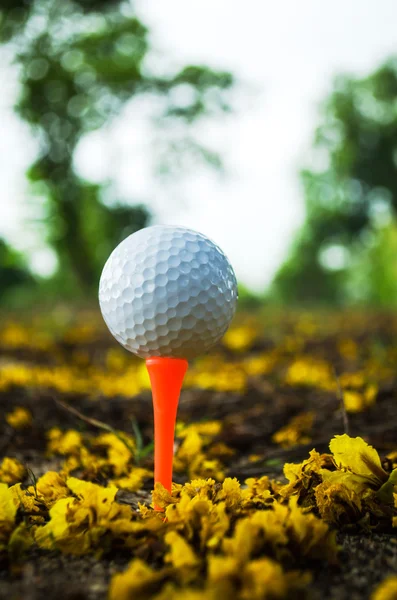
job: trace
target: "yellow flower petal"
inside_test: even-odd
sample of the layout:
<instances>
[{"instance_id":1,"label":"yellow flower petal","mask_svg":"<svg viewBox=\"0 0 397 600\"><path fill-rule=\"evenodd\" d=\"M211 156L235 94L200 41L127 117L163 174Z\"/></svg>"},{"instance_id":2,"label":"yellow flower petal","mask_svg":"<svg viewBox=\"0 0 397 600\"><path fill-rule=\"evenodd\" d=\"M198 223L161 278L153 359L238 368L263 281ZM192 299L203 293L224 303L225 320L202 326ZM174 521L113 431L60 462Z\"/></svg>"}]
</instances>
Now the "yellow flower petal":
<instances>
[{"instance_id":1,"label":"yellow flower petal","mask_svg":"<svg viewBox=\"0 0 397 600\"><path fill-rule=\"evenodd\" d=\"M371 596L371 600L396 600L397 596L397 576L393 575L388 577L382 582Z\"/></svg>"},{"instance_id":2,"label":"yellow flower petal","mask_svg":"<svg viewBox=\"0 0 397 600\"><path fill-rule=\"evenodd\" d=\"M18 460L14 458L5 457L2 462L0 466L0 482L6 483L11 485L16 483L21 482L25 479L27 472L25 466Z\"/></svg>"},{"instance_id":3,"label":"yellow flower petal","mask_svg":"<svg viewBox=\"0 0 397 600\"><path fill-rule=\"evenodd\" d=\"M134 559L124 573L116 574L112 579L109 590L109 600L130 600L134 598L142 600L152 597L153 586L164 577L162 570L154 570L139 559Z\"/></svg>"},{"instance_id":4,"label":"yellow flower petal","mask_svg":"<svg viewBox=\"0 0 397 600\"><path fill-rule=\"evenodd\" d=\"M32 421L32 416L29 410L22 407L16 407L14 410L6 415L6 421L13 429L18 430L22 430L27 428L31 425Z\"/></svg>"},{"instance_id":5,"label":"yellow flower petal","mask_svg":"<svg viewBox=\"0 0 397 600\"><path fill-rule=\"evenodd\" d=\"M346 434L341 435L337 435L330 441L330 449L334 457L335 462L338 467L343 467L356 474L368 476L378 475L380 473L384 473L378 453L373 447L369 445L360 437L352 438Z\"/></svg>"}]
</instances>

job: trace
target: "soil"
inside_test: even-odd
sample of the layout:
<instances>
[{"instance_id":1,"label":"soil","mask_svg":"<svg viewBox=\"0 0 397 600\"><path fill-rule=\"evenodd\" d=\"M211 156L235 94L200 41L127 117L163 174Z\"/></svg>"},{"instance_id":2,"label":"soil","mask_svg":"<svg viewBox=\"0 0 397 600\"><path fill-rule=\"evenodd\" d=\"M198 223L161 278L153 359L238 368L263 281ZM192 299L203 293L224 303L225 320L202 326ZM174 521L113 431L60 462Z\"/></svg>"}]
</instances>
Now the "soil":
<instances>
[{"instance_id":1,"label":"soil","mask_svg":"<svg viewBox=\"0 0 397 600\"><path fill-rule=\"evenodd\" d=\"M363 412L346 417L338 397L332 392L290 387L271 381L253 379L244 395L189 389L184 390L180 401L179 418L186 422L198 421L204 418L219 419L224 423L219 439L234 449L236 453L227 466L227 475L237 477L241 482L248 477L266 475L282 480L282 468L285 462L301 462L313 447L320 451L327 451L329 440L336 434L348 431L351 436L361 435L383 455L397 448L396 438L397 424L396 381L388 381L379 391L375 405ZM34 425L28 434L16 433L2 420L0 435L0 456L18 457L38 477L47 471L59 467L61 459L45 457L46 433L51 426L89 430L90 426L57 404L57 400L66 401L86 416L96 418L120 430L129 430L132 416L136 418L146 444L152 439L152 411L150 394L146 392L130 399L118 397L90 399L75 395L62 395L57 391L14 388L0 394L3 415L19 405L28 408L34 416ZM94 556L67 557L57 553L33 549L21 568L10 570L6 564L0 566L0 597L9 600L101 600L106 598L109 581L113 574L123 569L131 558L125 552L97 560ZM397 536L390 532L354 533L344 532L337 535L341 547L340 562L337 567L316 568L308 596L314 600L326 599L368 599L375 586L389 574L397 573ZM315 423L310 443L287 449L280 448L272 442L272 435L295 415L308 410L315 412ZM135 506L137 502L150 501L150 485L137 493L119 492L118 500ZM45 361L46 357L29 354L24 356L18 355L18 360ZM329 356L333 355L334 341L326 339L321 348L329 348ZM251 455L261 456L260 460L252 462ZM178 475L174 480L182 482L187 479ZM336 372L342 367L335 361ZM10 357L9 352L2 357Z\"/></svg>"}]
</instances>

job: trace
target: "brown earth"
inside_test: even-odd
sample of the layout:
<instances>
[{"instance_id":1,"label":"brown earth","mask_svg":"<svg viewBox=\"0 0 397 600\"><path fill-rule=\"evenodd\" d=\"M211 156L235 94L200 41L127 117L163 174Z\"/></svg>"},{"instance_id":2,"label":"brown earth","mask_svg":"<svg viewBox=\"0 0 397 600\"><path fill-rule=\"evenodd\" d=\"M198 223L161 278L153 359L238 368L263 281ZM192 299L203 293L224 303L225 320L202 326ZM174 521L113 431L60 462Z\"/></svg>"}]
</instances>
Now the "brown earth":
<instances>
[{"instance_id":1,"label":"brown earth","mask_svg":"<svg viewBox=\"0 0 397 600\"><path fill-rule=\"evenodd\" d=\"M293 388L274 381L251 381L245 395L188 389L183 392L178 417L187 423L205 418L218 419L224 423L220 438L237 452L227 465L227 475L237 477L241 482L248 477L266 475L281 479L284 462L299 462L308 456L308 451L314 447L319 451L327 451L329 441L335 434L344 433L347 426L350 436L362 436L378 450L381 456L397 448L397 380L387 382L379 391L375 405L363 412L346 416L341 408L340 400L334 393L304 388ZM132 416L136 418L146 444L152 439L152 412L150 394L145 392L133 398L99 398L94 401L80 396L62 395L55 391L14 388L0 394L3 415L17 406L26 407L33 413L34 424L27 434L15 432L2 420L0 434L0 457L9 456L18 458L38 477L50 469L58 468L61 461L56 458L48 459L45 454L47 430L54 426L90 431L90 426L58 405L56 401L61 399L71 404L88 417L94 417L120 430L131 431L130 425ZM100 600L105 598L110 577L124 567L131 558L126 551L97 560L92 556L66 557L58 553L33 549L22 567L10 571L8 564L0 564L0 598L32 600ZM389 574L397 572L397 535L390 532L361 533L345 531L338 534L341 547L339 567L315 567L313 580L308 595L315 600L327 598L352 600L369 598L374 587ZM272 442L272 435L290 419L304 410L314 411L316 416L310 443L288 449L280 448ZM119 492L118 500L135 506L138 501L150 501L150 485L138 493ZM322 353L329 344L329 356L333 355L333 344L329 340L322 344ZM254 454L261 456L260 460L252 462L249 457ZM335 368L337 372L342 368L335 356ZM183 482L187 478L176 476L175 481ZM38 355L33 359L39 362L46 359ZM26 356L19 355L17 360L26 360ZM146 464L152 465L149 456Z\"/></svg>"}]
</instances>

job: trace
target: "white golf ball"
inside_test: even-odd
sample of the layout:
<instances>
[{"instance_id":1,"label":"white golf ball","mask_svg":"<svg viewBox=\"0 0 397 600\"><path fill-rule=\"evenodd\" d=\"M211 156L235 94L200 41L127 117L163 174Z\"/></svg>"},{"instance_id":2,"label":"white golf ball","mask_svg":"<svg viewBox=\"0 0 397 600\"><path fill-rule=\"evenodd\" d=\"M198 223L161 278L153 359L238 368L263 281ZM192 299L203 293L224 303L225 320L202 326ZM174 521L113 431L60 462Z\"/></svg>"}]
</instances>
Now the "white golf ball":
<instances>
[{"instance_id":1,"label":"white golf ball","mask_svg":"<svg viewBox=\"0 0 397 600\"><path fill-rule=\"evenodd\" d=\"M131 235L119 244L107 260L100 279L99 300L103 317L111 333L125 348L143 358L159 356L168 357L190 358L206 351L221 338L226 331L234 315L237 301L237 286L235 274L227 258L217 245L200 233L185 228L169 226L153 226L141 230Z\"/></svg>"}]
</instances>

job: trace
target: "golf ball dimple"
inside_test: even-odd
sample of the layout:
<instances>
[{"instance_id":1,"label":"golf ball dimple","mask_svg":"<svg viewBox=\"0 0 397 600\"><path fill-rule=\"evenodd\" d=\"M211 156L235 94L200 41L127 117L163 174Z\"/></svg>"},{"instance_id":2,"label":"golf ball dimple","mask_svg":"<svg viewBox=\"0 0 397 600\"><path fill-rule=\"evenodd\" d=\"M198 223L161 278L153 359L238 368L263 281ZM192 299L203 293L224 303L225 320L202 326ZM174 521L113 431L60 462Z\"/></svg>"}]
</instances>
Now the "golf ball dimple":
<instances>
[{"instance_id":1,"label":"golf ball dimple","mask_svg":"<svg viewBox=\"0 0 397 600\"><path fill-rule=\"evenodd\" d=\"M210 240L202 234L185 228L168 226L152 226L132 234L117 246L104 266L99 285L99 301L103 317L113 336L128 350L143 358L159 356L168 357L190 358L206 351L220 339L226 331L234 315L237 302L237 286L235 274L225 254Z\"/></svg>"}]
</instances>

